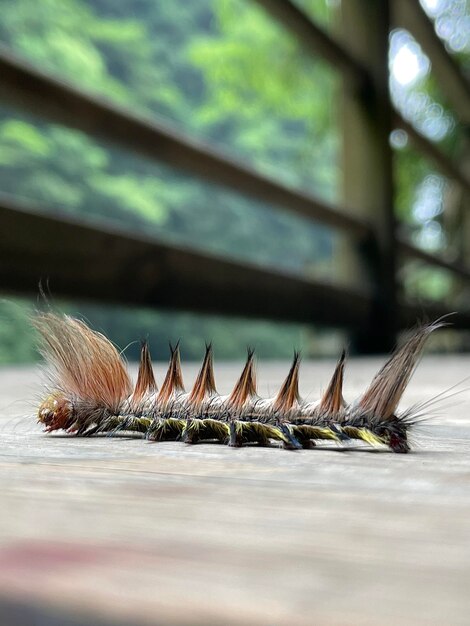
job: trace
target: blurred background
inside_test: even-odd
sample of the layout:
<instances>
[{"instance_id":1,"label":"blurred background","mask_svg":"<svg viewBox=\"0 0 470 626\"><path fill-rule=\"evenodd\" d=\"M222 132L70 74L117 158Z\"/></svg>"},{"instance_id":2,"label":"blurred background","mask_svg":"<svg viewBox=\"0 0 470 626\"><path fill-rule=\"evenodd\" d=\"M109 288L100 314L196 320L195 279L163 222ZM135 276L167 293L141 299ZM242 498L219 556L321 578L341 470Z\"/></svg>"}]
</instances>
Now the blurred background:
<instances>
[{"instance_id":1,"label":"blurred background","mask_svg":"<svg viewBox=\"0 0 470 626\"><path fill-rule=\"evenodd\" d=\"M468 140L470 48L470 12L466 0L395 1L390 21L360 13L361 1L301 0L287 3L291 18L279 13L280 3L249 0L40 0L0 0L2 58L74 86L92 98L102 98L187 140L207 147L312 203L368 223L366 237L351 245L348 223L339 228L313 211L311 217L266 194L265 200L237 191L237 185L218 184L216 175L199 176L188 167L173 167L165 156L155 158L61 123L47 112L19 98L7 80L0 92L0 205L39 209L42 214L84 220L98 230L114 228L133 236L155 239L176 251L188 248L204 255L281 276L276 297L289 299L289 280L335 288L340 295L352 291L371 307L341 318L341 311L320 312L299 313L295 298L290 311L269 315L270 307L244 311L244 306L205 306L194 297L194 306L156 298L97 297L83 288L73 298L73 283L66 291L40 265L47 252L54 253L55 238L38 231L37 275L28 270L29 281L4 280L0 285L0 363L30 362L38 357L28 318L37 303L38 283L41 279L58 307L83 317L123 348L130 359L137 357L136 339L149 335L154 359L166 359L166 341L181 338L184 358L200 358L205 339L212 339L219 359L240 358L249 343L262 358L287 358L297 346L307 355L333 354L352 335L363 336L371 324L385 329L373 346L357 340L359 352L386 350L397 330L429 312L463 311L457 327L469 329L470 228L468 198L470 167ZM22 276L20 265L11 253L2 258L2 276ZM447 345L455 349L466 347L466 334L454 332ZM405 315L391 315L403 302L414 307ZM201 302L215 295L202 287L197 296ZM350 310L346 296L335 309ZM227 282L226 289L237 297L237 285ZM362 69L373 77L359 85ZM377 169L364 169L366 161L378 162ZM371 30L363 40L358 24ZM379 52L386 47L388 71ZM369 271L378 259L379 273ZM60 249L53 259L60 266ZM390 101L381 88L389 87Z\"/></svg>"}]
</instances>

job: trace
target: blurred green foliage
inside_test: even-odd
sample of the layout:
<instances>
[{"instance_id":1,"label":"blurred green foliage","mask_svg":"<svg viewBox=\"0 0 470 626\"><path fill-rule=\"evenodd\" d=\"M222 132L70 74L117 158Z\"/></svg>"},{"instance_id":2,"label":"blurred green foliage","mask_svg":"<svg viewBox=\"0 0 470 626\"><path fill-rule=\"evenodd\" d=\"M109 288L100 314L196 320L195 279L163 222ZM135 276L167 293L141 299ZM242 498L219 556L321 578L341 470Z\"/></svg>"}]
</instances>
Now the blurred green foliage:
<instances>
[{"instance_id":1,"label":"blurred green foliage","mask_svg":"<svg viewBox=\"0 0 470 626\"><path fill-rule=\"evenodd\" d=\"M21 301L0 300L0 365L8 363L28 363L37 359L38 355L35 346L35 338L33 330L30 323L31 306Z\"/></svg>"},{"instance_id":2,"label":"blurred green foliage","mask_svg":"<svg viewBox=\"0 0 470 626\"><path fill-rule=\"evenodd\" d=\"M253 3L239 0L176 0L164 3L151 0L32 0L1 1L0 41L42 69L139 113L162 120L241 158L266 173L334 200L337 192L337 137L334 102L335 74L302 53L296 41ZM212 186L107 146L84 134L5 109L0 112L0 191L31 199L46 207L101 220L109 220L186 245L300 273L307 273L315 266L328 266L333 242L328 230L276 212L221 188ZM121 346L149 332L159 357L167 339L182 337L187 357L199 357L204 339L213 339L220 357L239 357L247 344L254 344L262 356L287 356L300 341L300 328L259 322L255 324L186 315L158 314L146 311L113 311L82 305L79 311ZM28 303L1 303L0 312L4 330L0 340L0 361L26 361L35 354L31 333L8 331L27 325ZM326 20L328 11L325 0L310 0L307 4ZM129 356L136 357L138 346L130 345Z\"/></svg>"}]
</instances>

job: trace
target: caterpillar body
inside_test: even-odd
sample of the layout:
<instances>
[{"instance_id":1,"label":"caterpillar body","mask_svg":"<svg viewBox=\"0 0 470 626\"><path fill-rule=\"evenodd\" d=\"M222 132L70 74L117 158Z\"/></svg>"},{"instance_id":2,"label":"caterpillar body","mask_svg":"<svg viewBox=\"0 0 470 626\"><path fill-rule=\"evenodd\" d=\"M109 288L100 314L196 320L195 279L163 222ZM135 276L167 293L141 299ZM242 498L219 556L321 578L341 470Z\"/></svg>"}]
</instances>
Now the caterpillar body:
<instances>
[{"instance_id":1,"label":"caterpillar body","mask_svg":"<svg viewBox=\"0 0 470 626\"><path fill-rule=\"evenodd\" d=\"M156 384L147 343L143 341L137 380L133 388L123 359L108 339L77 319L48 312L37 316L34 323L42 338L42 351L50 367L50 390L38 410L38 419L49 433L60 429L79 436L128 432L140 433L150 441L181 440L189 444L214 440L236 447L246 444L269 445L274 439L288 449L312 448L318 440L330 440L340 444L359 439L371 445L385 446L398 454L410 451L408 432L416 422L416 414L411 410L399 413L397 407L421 354L428 335L444 324L439 321L418 327L403 345L397 348L376 375L363 395L350 405L344 400L342 390L346 354L342 352L328 387L318 402L307 402L299 396L299 377L300 355L296 352L287 376L276 396L269 399L260 398L257 393L254 351L249 349L245 366L231 393L224 397L217 393L214 374L212 346L207 344L203 362L191 391L185 391L180 360L179 344L172 346L168 370L159 390Z\"/></svg>"}]
</instances>

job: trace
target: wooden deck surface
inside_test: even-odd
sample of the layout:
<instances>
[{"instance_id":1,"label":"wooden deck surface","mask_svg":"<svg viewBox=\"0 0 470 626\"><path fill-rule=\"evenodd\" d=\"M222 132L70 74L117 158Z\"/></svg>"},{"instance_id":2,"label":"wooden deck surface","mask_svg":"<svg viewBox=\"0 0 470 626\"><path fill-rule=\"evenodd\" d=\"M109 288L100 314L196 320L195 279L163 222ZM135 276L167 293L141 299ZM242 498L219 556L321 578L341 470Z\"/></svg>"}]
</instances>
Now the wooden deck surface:
<instances>
[{"instance_id":1,"label":"wooden deck surface","mask_svg":"<svg viewBox=\"0 0 470 626\"><path fill-rule=\"evenodd\" d=\"M35 422L34 409L41 392L38 373L33 368L0 369L0 625L73 626L106 624L235 625L468 625L470 619L470 382L463 382L460 395L441 403L433 420L418 432L416 450L407 456L356 448L343 451L334 448L295 452L261 448L230 449L219 445L152 444L138 439L82 439L44 435ZM427 399L470 376L470 357L425 357L408 390L402 406ZM345 396L350 400L363 390L382 360L352 360L348 365ZM332 361L303 363L302 390L315 398L332 373ZM275 391L287 368L287 364L259 363L261 391ZM220 364L216 370L220 391L227 391L240 370L236 364ZM186 381L191 382L195 369L185 368Z\"/></svg>"}]
</instances>

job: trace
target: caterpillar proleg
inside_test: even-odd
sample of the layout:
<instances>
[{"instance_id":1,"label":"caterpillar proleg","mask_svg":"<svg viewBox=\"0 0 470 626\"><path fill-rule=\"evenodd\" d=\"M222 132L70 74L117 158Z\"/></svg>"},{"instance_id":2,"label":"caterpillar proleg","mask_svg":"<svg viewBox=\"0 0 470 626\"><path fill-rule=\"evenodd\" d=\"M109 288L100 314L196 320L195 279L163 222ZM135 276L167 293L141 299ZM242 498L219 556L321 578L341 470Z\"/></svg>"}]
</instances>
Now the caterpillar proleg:
<instances>
[{"instance_id":1,"label":"caterpillar proleg","mask_svg":"<svg viewBox=\"0 0 470 626\"><path fill-rule=\"evenodd\" d=\"M132 384L124 362L116 348L103 335L91 330L83 321L49 312L37 316L34 323L42 339L42 351L50 368L51 385L46 398L39 407L38 418L48 433L60 429L77 435L88 436L105 433L110 435L123 431L140 433L151 441L180 440L189 444L213 440L236 447L246 444L269 445L271 441L278 441L287 449L313 448L316 441L329 440L342 444L357 439L373 446L385 446L397 453L406 453L410 450L408 434L415 422L412 411L398 413L398 404L417 364L428 336L444 324L440 321L420 326L389 358L376 375L363 395L350 404L346 403L342 393L346 354L341 354L327 389L318 402L306 402L299 394L300 354L296 353L286 378L279 391L272 399L262 399L257 393L254 351L249 348L245 366L231 393L225 397L218 394L214 374L212 345L206 345L205 355L194 385L188 393L185 389L181 367L179 345L170 346L170 359L167 372L161 387L157 388L147 342L143 342L136 384Z\"/></svg>"}]
</instances>

